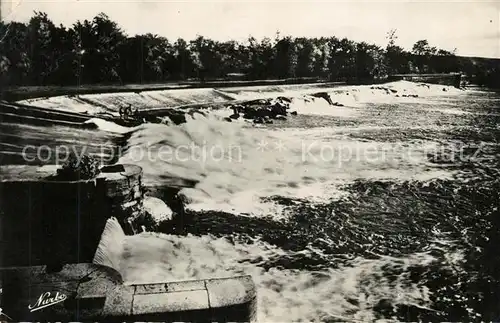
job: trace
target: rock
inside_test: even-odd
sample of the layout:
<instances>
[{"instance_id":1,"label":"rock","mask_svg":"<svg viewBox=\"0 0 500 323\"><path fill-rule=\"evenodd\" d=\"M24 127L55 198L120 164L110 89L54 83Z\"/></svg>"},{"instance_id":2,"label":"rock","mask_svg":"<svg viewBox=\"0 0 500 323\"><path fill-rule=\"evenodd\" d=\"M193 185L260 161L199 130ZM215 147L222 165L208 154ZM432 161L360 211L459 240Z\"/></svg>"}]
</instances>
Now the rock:
<instances>
[{"instance_id":1,"label":"rock","mask_svg":"<svg viewBox=\"0 0 500 323\"><path fill-rule=\"evenodd\" d=\"M92 122L85 122L80 126L85 129L89 129L94 130L99 128L98 125Z\"/></svg>"},{"instance_id":2,"label":"rock","mask_svg":"<svg viewBox=\"0 0 500 323\"><path fill-rule=\"evenodd\" d=\"M394 89L390 89L391 92L393 93L397 93L398 91Z\"/></svg>"},{"instance_id":3,"label":"rock","mask_svg":"<svg viewBox=\"0 0 500 323\"><path fill-rule=\"evenodd\" d=\"M171 125L171 120L167 117L162 117L160 123L160 124Z\"/></svg>"},{"instance_id":4,"label":"rock","mask_svg":"<svg viewBox=\"0 0 500 323\"><path fill-rule=\"evenodd\" d=\"M266 117L270 117L271 115L271 111L266 108L259 108L261 109L257 109L256 114L258 117L262 117L262 118Z\"/></svg>"},{"instance_id":5,"label":"rock","mask_svg":"<svg viewBox=\"0 0 500 323\"><path fill-rule=\"evenodd\" d=\"M445 88L443 88L442 91L446 92L448 90Z\"/></svg>"},{"instance_id":6,"label":"rock","mask_svg":"<svg viewBox=\"0 0 500 323\"><path fill-rule=\"evenodd\" d=\"M143 200L143 207L145 212L149 213L154 220L158 223L162 221L168 220L172 220L173 214L172 210L160 199L158 198L146 196Z\"/></svg>"},{"instance_id":7,"label":"rock","mask_svg":"<svg viewBox=\"0 0 500 323\"><path fill-rule=\"evenodd\" d=\"M288 119L286 117L282 116L278 116L274 119L279 120L285 121Z\"/></svg>"},{"instance_id":8,"label":"rock","mask_svg":"<svg viewBox=\"0 0 500 323\"><path fill-rule=\"evenodd\" d=\"M253 100L245 102L244 101L244 105L248 106L255 105L260 105L260 106L269 104L270 102L270 100L268 99L255 99L257 100Z\"/></svg>"},{"instance_id":9,"label":"rock","mask_svg":"<svg viewBox=\"0 0 500 323\"><path fill-rule=\"evenodd\" d=\"M243 118L248 119L253 119L257 116L257 112L255 108L251 107L245 107L244 112Z\"/></svg>"},{"instance_id":10,"label":"rock","mask_svg":"<svg viewBox=\"0 0 500 323\"><path fill-rule=\"evenodd\" d=\"M239 113L237 113L230 115L229 118L236 120L240 117Z\"/></svg>"},{"instance_id":11,"label":"rock","mask_svg":"<svg viewBox=\"0 0 500 323\"><path fill-rule=\"evenodd\" d=\"M332 105L336 106L343 107L344 105L338 102L336 102Z\"/></svg>"},{"instance_id":12,"label":"rock","mask_svg":"<svg viewBox=\"0 0 500 323\"><path fill-rule=\"evenodd\" d=\"M256 118L252 121L256 124L263 124L264 122L263 118L262 117L258 117Z\"/></svg>"},{"instance_id":13,"label":"rock","mask_svg":"<svg viewBox=\"0 0 500 323\"><path fill-rule=\"evenodd\" d=\"M318 92L320 93L316 93L312 94L313 97L322 98L326 100L330 105L333 105L333 103L330 96L327 92Z\"/></svg>"},{"instance_id":14,"label":"rock","mask_svg":"<svg viewBox=\"0 0 500 323\"><path fill-rule=\"evenodd\" d=\"M281 96L276 99L290 103L293 101L291 99L286 97Z\"/></svg>"},{"instance_id":15,"label":"rock","mask_svg":"<svg viewBox=\"0 0 500 323\"><path fill-rule=\"evenodd\" d=\"M297 111L293 111L292 113L291 111L291 115L296 116L298 114Z\"/></svg>"},{"instance_id":16,"label":"rock","mask_svg":"<svg viewBox=\"0 0 500 323\"><path fill-rule=\"evenodd\" d=\"M232 109L234 113L234 114L239 113L243 113L245 111L245 107L242 105L233 105L229 107L231 108L229 109Z\"/></svg>"},{"instance_id":17,"label":"rock","mask_svg":"<svg viewBox=\"0 0 500 323\"><path fill-rule=\"evenodd\" d=\"M138 116L140 118L145 122L157 123L162 121L162 119L158 117L150 115L144 114L142 114Z\"/></svg>"},{"instance_id":18,"label":"rock","mask_svg":"<svg viewBox=\"0 0 500 323\"><path fill-rule=\"evenodd\" d=\"M187 122L185 115L182 112L173 110L169 112L167 116L169 117L172 122L176 125L182 124Z\"/></svg>"},{"instance_id":19,"label":"rock","mask_svg":"<svg viewBox=\"0 0 500 323\"><path fill-rule=\"evenodd\" d=\"M379 314L387 318L389 318L393 315L394 311L394 307L389 299L381 299L373 308L374 311Z\"/></svg>"},{"instance_id":20,"label":"rock","mask_svg":"<svg viewBox=\"0 0 500 323\"><path fill-rule=\"evenodd\" d=\"M286 116L287 114L287 110L286 112L287 107L284 105L279 103L275 103L271 108L271 114L274 118L279 115Z\"/></svg>"},{"instance_id":21,"label":"rock","mask_svg":"<svg viewBox=\"0 0 500 323\"><path fill-rule=\"evenodd\" d=\"M228 122L232 122L232 119L229 117L225 117L224 120Z\"/></svg>"},{"instance_id":22,"label":"rock","mask_svg":"<svg viewBox=\"0 0 500 323\"><path fill-rule=\"evenodd\" d=\"M203 111L201 111L197 109L191 109L188 113L191 117L195 117L194 116L196 113L201 115L205 117L208 115Z\"/></svg>"}]
</instances>

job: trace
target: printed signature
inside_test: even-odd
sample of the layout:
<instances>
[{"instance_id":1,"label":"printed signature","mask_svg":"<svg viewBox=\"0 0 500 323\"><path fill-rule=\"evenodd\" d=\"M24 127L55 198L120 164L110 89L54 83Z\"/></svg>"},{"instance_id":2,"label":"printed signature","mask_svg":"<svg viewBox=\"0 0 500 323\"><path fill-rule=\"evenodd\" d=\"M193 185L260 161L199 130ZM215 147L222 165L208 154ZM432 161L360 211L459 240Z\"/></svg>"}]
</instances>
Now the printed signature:
<instances>
[{"instance_id":1,"label":"printed signature","mask_svg":"<svg viewBox=\"0 0 500 323\"><path fill-rule=\"evenodd\" d=\"M36 303L28 306L31 312L37 311L64 301L67 299L67 295L58 292L57 291L53 297L51 297L51 292L48 292L41 294Z\"/></svg>"}]
</instances>

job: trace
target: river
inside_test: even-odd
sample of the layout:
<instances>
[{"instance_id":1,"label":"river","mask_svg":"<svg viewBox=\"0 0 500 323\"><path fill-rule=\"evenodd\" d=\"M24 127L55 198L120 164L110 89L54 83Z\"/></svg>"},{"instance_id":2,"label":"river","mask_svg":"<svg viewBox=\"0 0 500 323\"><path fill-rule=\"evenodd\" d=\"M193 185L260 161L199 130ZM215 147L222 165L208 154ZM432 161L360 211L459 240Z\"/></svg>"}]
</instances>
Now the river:
<instances>
[{"instance_id":1,"label":"river","mask_svg":"<svg viewBox=\"0 0 500 323\"><path fill-rule=\"evenodd\" d=\"M166 280L200 279L250 274L256 283L258 296L258 320L264 322L307 321L346 321L403 320L460 321L499 320L500 314L497 268L499 182L500 96L488 91L461 91L435 86L428 93L413 84L397 83L391 93L365 87L336 92L334 97L345 106L329 106L326 101L296 98L291 106L299 115L267 125L254 125L241 120L229 123L221 119L225 112L215 111L207 115L195 114L180 126L145 124L130 132L119 162L132 162L143 167L145 185L160 186L171 176L197 181L196 187L182 190L191 221L186 223L187 235L145 233L125 238L125 251L120 262L120 272L128 283L148 283ZM272 90L240 91L236 89L225 93L242 98L255 98L276 95ZM417 97L407 97L401 87L409 87L421 94Z\"/></svg>"}]
</instances>

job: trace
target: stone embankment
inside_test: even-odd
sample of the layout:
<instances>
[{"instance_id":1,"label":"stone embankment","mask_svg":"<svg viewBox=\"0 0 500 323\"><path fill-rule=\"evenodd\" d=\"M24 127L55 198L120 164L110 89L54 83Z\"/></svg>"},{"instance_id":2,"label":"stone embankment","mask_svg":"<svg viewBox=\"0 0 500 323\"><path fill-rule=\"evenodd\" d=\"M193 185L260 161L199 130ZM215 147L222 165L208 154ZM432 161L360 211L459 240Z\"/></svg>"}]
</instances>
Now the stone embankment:
<instances>
[{"instance_id":1,"label":"stone embankment","mask_svg":"<svg viewBox=\"0 0 500 323\"><path fill-rule=\"evenodd\" d=\"M1 220L2 252L0 259L5 260L0 268L1 308L15 321L101 321L112 322L135 321L161 321L166 322L189 321L254 321L256 317L256 292L251 276L131 285L124 282L119 271L125 236L138 233L145 230L154 230L157 225L173 218L184 216L182 201L178 201L176 190L170 190L170 196L165 200L173 206L174 213L162 200L147 195L142 183L142 168L135 165L117 165L102 167L98 176L88 180L62 181L58 175L47 176L37 181L3 181L4 197Z\"/></svg>"},{"instance_id":2,"label":"stone embankment","mask_svg":"<svg viewBox=\"0 0 500 323\"><path fill-rule=\"evenodd\" d=\"M171 282L160 282L153 284L139 284L129 285L124 283L119 272L108 267L87 263L67 264L58 272L48 272L45 266L6 268L0 268L2 279L2 310L14 321L87 321L120 322L140 321L153 322L157 321L166 322L253 322L256 318L256 288L250 276Z\"/></svg>"},{"instance_id":3,"label":"stone embankment","mask_svg":"<svg viewBox=\"0 0 500 323\"><path fill-rule=\"evenodd\" d=\"M160 221L168 220L175 215L164 202L147 194L142 182L142 169L135 165L115 165L103 167L97 178L88 180L66 181L58 180L56 176L50 176L38 179L31 178L26 180L13 179L2 182L3 192L1 226L3 266L19 266L57 264L92 261L93 257L106 222L111 217L115 217L126 234L136 234L145 230L153 232ZM175 214L182 214L183 203L176 203ZM171 201L177 201L176 191L172 191Z\"/></svg>"}]
</instances>

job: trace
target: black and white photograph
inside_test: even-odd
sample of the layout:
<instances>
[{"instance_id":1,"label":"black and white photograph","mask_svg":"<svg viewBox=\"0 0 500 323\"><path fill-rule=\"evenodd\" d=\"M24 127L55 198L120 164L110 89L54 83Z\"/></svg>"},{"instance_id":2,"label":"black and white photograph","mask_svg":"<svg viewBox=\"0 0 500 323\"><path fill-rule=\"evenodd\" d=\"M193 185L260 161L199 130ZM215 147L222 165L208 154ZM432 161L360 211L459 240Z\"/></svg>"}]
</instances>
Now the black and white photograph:
<instances>
[{"instance_id":1,"label":"black and white photograph","mask_svg":"<svg viewBox=\"0 0 500 323\"><path fill-rule=\"evenodd\" d=\"M500 1L404 0L369 1L303 0L0 0L0 322L469 322L500 322L500 31Z\"/></svg>"}]
</instances>

